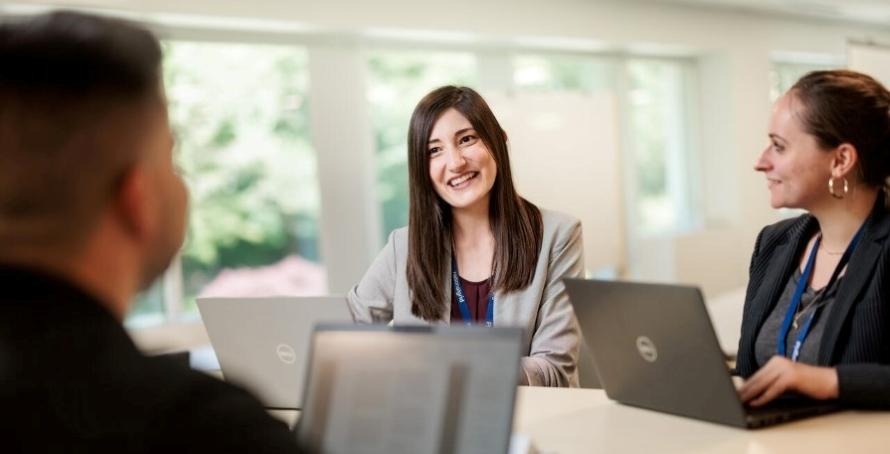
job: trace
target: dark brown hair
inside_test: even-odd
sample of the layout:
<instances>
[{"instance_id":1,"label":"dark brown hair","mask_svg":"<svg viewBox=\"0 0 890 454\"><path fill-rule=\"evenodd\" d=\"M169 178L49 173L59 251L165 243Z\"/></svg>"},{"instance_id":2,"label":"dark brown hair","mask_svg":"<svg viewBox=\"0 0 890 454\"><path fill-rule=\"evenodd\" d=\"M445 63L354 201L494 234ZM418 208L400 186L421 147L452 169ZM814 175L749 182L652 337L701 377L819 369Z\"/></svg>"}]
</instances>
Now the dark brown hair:
<instances>
[{"instance_id":1,"label":"dark brown hair","mask_svg":"<svg viewBox=\"0 0 890 454\"><path fill-rule=\"evenodd\" d=\"M467 87L445 86L432 91L419 102L411 117L408 138L408 153L410 192L409 237L407 268L407 281L413 297L412 313L428 321L441 320L444 316L444 302L446 293L449 289L446 278L452 257L447 256L448 246L452 241L451 208L435 191L429 175L428 141L435 123L446 110L453 108L466 117L490 151L496 164L497 175L490 193L489 215L495 242L493 269L492 290L507 292L526 288L533 279L543 236L541 213L537 207L519 196L515 189L510 168L506 135L488 105L478 93Z\"/></svg>"},{"instance_id":2,"label":"dark brown hair","mask_svg":"<svg viewBox=\"0 0 890 454\"><path fill-rule=\"evenodd\" d=\"M0 185L0 245L74 245L90 230L126 168L137 160L134 142L141 132L148 105L161 106L163 96L160 81L161 49L155 36L139 26L119 20L71 12L57 12L31 17L4 20L0 25Z\"/></svg>"},{"instance_id":3,"label":"dark brown hair","mask_svg":"<svg viewBox=\"0 0 890 454\"><path fill-rule=\"evenodd\" d=\"M816 137L820 145L826 149L835 148L844 143L848 143L855 147L858 153L862 181L867 185L875 187L885 186L890 175L890 94L884 86L868 75L849 70L812 71L797 81L790 91L803 105L800 117L807 132Z\"/></svg>"}]
</instances>

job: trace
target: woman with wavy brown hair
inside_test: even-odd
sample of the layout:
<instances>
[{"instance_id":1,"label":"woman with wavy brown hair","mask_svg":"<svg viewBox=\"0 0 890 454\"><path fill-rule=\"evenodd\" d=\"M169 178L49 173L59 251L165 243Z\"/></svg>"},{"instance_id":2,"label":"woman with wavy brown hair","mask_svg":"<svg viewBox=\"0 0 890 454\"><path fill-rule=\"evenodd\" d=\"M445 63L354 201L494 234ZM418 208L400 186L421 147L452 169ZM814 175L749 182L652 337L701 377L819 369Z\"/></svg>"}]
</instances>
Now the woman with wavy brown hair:
<instances>
[{"instance_id":1,"label":"woman with wavy brown hair","mask_svg":"<svg viewBox=\"0 0 890 454\"><path fill-rule=\"evenodd\" d=\"M386 245L357 286L347 296L354 319L361 323L393 323L397 325L425 323L453 323L524 327L529 334L519 384L546 386L577 386L577 365L580 331L561 279L583 276L583 251L580 221L565 215L540 209L517 194L511 175L506 134L482 97L470 88L448 86L433 90L418 103L411 118L408 139L410 203L409 226L392 232Z\"/></svg>"}]
</instances>

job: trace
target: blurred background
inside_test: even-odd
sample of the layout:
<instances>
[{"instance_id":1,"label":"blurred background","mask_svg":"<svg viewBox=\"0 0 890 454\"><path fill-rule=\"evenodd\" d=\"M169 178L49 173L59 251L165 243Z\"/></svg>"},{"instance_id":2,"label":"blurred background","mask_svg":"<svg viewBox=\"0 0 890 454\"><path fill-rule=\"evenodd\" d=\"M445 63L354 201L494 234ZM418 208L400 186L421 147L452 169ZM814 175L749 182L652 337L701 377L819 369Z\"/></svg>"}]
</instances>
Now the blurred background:
<instances>
[{"instance_id":1,"label":"blurred background","mask_svg":"<svg viewBox=\"0 0 890 454\"><path fill-rule=\"evenodd\" d=\"M186 242L174 265L135 304L126 324L136 333L160 333L161 344L144 341L149 349L206 342L196 313L195 297L345 294L360 278L392 230L407 223L408 185L405 142L410 112L424 93L444 84L470 85L483 93L508 132L515 175L520 192L538 205L571 213L583 220L587 273L592 276L694 284L701 287L714 310L727 312L729 331L736 330L753 240L762 226L798 213L770 209L764 177L751 169L765 143L771 103L806 71L847 66L858 48L862 66L887 57L882 43L890 44L890 3L885 1L771 0L522 0L378 1L61 0L0 4L2 16L36 13L60 6L145 21L163 38L166 88L178 144L175 156L191 190L190 225Z\"/></svg>"}]
</instances>

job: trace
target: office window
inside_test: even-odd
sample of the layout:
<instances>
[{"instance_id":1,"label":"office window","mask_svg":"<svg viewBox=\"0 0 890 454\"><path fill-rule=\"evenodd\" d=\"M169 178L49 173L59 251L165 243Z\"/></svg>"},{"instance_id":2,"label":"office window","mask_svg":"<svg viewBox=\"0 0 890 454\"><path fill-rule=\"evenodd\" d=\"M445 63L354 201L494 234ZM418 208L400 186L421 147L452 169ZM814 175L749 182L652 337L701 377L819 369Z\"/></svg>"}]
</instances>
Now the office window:
<instances>
[{"instance_id":1,"label":"office window","mask_svg":"<svg viewBox=\"0 0 890 454\"><path fill-rule=\"evenodd\" d=\"M825 64L795 63L784 62L773 62L770 72L770 100L775 101L783 94L792 87L797 80L806 74L812 71L832 69L836 69L836 66Z\"/></svg>"},{"instance_id":2,"label":"office window","mask_svg":"<svg viewBox=\"0 0 890 454\"><path fill-rule=\"evenodd\" d=\"M696 215L691 198L690 175L693 164L687 122L689 105L686 84L691 69L686 62L657 59L630 59L626 61L625 72L627 91L626 120L628 124L627 144L632 156L630 192L633 196L630 208L631 229L636 236L646 236L688 228L696 223Z\"/></svg>"},{"instance_id":3,"label":"office window","mask_svg":"<svg viewBox=\"0 0 890 454\"><path fill-rule=\"evenodd\" d=\"M412 51L374 51L368 57L368 99L370 106L376 153L378 198L381 205L384 241L392 230L408 224L408 200L407 137L408 125L412 111L420 99L432 89L445 85L462 85L473 86L476 81L476 60L472 53Z\"/></svg>"},{"instance_id":4,"label":"office window","mask_svg":"<svg viewBox=\"0 0 890 454\"><path fill-rule=\"evenodd\" d=\"M127 323L131 326L140 326L151 325L161 323L165 320L165 311L163 295L164 278L159 278L152 285L138 296L127 316Z\"/></svg>"},{"instance_id":5,"label":"office window","mask_svg":"<svg viewBox=\"0 0 890 454\"><path fill-rule=\"evenodd\" d=\"M315 155L310 143L307 97L308 83L307 58L304 49L287 46L172 41L164 44L164 74L171 122L177 139L176 159L190 190L190 210L187 237L177 263L160 283L138 300L132 312L133 317L151 316L166 307L185 314L195 310L194 299L200 295L250 296L276 294L318 294L326 292L325 275L318 249L318 224L319 198ZM181 299L173 302L163 300L165 293ZM162 290L166 288L182 289L178 294Z\"/></svg>"},{"instance_id":6,"label":"office window","mask_svg":"<svg viewBox=\"0 0 890 454\"><path fill-rule=\"evenodd\" d=\"M532 92L545 92L562 91L592 93L614 90L615 85L614 80L615 63L613 59L592 57L567 56L557 55L519 55L513 59L514 71L514 83L517 89Z\"/></svg>"}]
</instances>

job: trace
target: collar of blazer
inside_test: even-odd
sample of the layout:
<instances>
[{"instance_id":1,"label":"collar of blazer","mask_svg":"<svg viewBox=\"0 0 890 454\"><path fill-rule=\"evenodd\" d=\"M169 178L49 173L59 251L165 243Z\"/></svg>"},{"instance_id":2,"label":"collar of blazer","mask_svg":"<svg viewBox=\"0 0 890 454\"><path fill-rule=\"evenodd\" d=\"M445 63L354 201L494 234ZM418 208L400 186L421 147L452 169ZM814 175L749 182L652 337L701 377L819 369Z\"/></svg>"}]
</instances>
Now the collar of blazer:
<instances>
[{"instance_id":1,"label":"collar of blazer","mask_svg":"<svg viewBox=\"0 0 890 454\"><path fill-rule=\"evenodd\" d=\"M834 304L829 309L828 319L820 345L818 362L825 365L833 364L837 349L837 341L846 320L855 304L863 299L863 293L869 283L873 281L874 275L874 269L881 255L887 235L890 230L890 214L885 204L885 199L883 195L879 195L870 215L866 220L862 237L847 266L845 277L840 283Z\"/></svg>"},{"instance_id":2,"label":"collar of blazer","mask_svg":"<svg viewBox=\"0 0 890 454\"><path fill-rule=\"evenodd\" d=\"M885 198L882 192L865 223L862 239L850 259L846 271L838 289L836 300L823 316L829 317L820 344L818 364L827 365L832 364L836 349L837 341L845 321L855 303L861 300L860 296L868 283L872 281L872 273L884 246L884 241L890 231L890 215L885 205ZM757 292L753 306L760 309L757 313L755 326L759 328L775 305L782 289L798 264L800 256L804 251L809 239L818 228L817 220L812 215L805 215L791 225L782 235L762 246L764 250L772 250L771 258L762 284Z\"/></svg>"}]
</instances>

